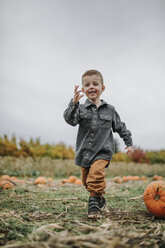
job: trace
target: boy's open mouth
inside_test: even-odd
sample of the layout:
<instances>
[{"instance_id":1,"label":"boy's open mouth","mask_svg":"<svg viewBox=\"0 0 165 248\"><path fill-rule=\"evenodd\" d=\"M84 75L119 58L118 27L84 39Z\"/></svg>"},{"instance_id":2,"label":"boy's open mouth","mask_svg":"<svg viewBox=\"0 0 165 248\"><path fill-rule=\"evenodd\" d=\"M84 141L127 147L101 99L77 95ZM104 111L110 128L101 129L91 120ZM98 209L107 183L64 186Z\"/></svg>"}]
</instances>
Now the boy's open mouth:
<instances>
[{"instance_id":1,"label":"boy's open mouth","mask_svg":"<svg viewBox=\"0 0 165 248\"><path fill-rule=\"evenodd\" d=\"M96 92L96 90L91 90L87 92L90 94L95 94Z\"/></svg>"}]
</instances>

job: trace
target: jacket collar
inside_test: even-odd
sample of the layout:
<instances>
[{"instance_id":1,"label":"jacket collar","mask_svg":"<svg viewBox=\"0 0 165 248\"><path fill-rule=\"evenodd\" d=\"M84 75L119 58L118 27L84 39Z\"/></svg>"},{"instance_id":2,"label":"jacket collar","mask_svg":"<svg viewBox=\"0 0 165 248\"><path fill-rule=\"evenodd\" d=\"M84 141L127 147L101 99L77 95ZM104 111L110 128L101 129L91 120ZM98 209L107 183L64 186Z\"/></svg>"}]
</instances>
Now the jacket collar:
<instances>
[{"instance_id":1,"label":"jacket collar","mask_svg":"<svg viewBox=\"0 0 165 248\"><path fill-rule=\"evenodd\" d=\"M90 106L94 106L94 104L88 99L86 99L85 104L84 104L86 108ZM101 100L101 105L99 107L103 105L107 105L107 102L102 99Z\"/></svg>"}]
</instances>

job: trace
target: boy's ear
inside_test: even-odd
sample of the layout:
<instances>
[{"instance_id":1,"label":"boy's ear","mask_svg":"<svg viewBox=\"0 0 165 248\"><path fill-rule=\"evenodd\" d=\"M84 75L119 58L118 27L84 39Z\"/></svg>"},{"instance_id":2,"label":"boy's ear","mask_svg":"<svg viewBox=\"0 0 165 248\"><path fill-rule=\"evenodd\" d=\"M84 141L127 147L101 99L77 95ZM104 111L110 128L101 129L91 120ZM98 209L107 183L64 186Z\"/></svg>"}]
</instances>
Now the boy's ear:
<instances>
[{"instance_id":1,"label":"boy's ear","mask_svg":"<svg viewBox=\"0 0 165 248\"><path fill-rule=\"evenodd\" d=\"M105 89L105 85L102 85L102 93Z\"/></svg>"},{"instance_id":2,"label":"boy's ear","mask_svg":"<svg viewBox=\"0 0 165 248\"><path fill-rule=\"evenodd\" d=\"M82 92L84 92L84 88L82 86Z\"/></svg>"}]
</instances>

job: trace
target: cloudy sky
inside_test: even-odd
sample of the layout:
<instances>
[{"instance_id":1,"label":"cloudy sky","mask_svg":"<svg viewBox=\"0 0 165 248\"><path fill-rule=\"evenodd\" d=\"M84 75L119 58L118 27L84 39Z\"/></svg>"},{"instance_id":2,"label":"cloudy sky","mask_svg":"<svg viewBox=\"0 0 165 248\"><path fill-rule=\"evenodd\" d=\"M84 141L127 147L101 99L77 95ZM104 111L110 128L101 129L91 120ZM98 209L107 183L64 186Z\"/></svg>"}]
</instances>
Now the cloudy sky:
<instances>
[{"instance_id":1,"label":"cloudy sky","mask_svg":"<svg viewBox=\"0 0 165 248\"><path fill-rule=\"evenodd\" d=\"M31 137L35 138L40 137L41 143L57 143L62 141L69 145L75 145L77 127L72 127L65 123L63 114L73 94L75 84L81 85L81 75L88 69L99 69L103 75L106 89L101 97L114 106L127 126L132 132L134 144L144 149L165 149L165 38L165 0L159 0L0 0L0 137L5 133L10 137L15 134L18 139L21 137L28 141ZM122 150L125 146L121 139L120 144ZM85 96L80 101L85 102Z\"/></svg>"}]
</instances>

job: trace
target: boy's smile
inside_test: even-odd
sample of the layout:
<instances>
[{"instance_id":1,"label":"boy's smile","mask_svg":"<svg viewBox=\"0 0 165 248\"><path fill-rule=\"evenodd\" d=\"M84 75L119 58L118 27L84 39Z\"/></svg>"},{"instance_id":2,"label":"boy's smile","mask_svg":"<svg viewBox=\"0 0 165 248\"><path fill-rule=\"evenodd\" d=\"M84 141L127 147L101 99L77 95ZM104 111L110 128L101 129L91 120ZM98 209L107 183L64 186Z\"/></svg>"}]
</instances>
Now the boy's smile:
<instances>
[{"instance_id":1,"label":"boy's smile","mask_svg":"<svg viewBox=\"0 0 165 248\"><path fill-rule=\"evenodd\" d=\"M100 102L100 96L103 91L104 91L105 87L101 81L101 78L99 76L95 75L91 75L83 77L83 85L82 90L84 93L89 99L91 101L95 104L98 105Z\"/></svg>"}]
</instances>

